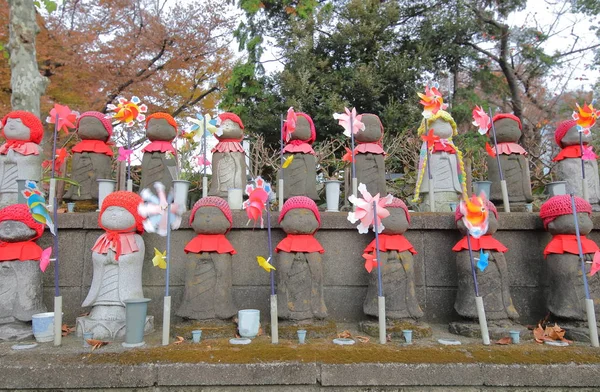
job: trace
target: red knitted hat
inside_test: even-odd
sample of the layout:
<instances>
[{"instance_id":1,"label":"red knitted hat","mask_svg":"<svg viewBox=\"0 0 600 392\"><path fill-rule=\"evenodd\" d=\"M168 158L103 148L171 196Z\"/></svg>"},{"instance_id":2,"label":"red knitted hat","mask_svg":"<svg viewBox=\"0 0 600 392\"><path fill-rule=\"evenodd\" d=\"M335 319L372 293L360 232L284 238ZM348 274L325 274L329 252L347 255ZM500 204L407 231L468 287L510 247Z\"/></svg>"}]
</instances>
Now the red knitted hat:
<instances>
[{"instance_id":1,"label":"red knitted hat","mask_svg":"<svg viewBox=\"0 0 600 392\"><path fill-rule=\"evenodd\" d=\"M102 113L95 111L89 111L81 114L77 121L76 126L77 130L79 130L79 125L82 118L87 117L92 117L97 118L101 122L108 134L107 141L112 136L113 130L110 118L106 117L106 115Z\"/></svg>"},{"instance_id":2,"label":"red knitted hat","mask_svg":"<svg viewBox=\"0 0 600 392\"><path fill-rule=\"evenodd\" d=\"M305 113L297 112L296 115L304 118L308 121L311 133L310 137L308 140L304 141L309 144L313 144L316 139L316 131L314 123L311 117ZM287 130L287 122L285 122L283 126L283 129L284 139L287 140L288 131Z\"/></svg>"},{"instance_id":3,"label":"red knitted hat","mask_svg":"<svg viewBox=\"0 0 600 392\"><path fill-rule=\"evenodd\" d=\"M491 130L492 123L494 123L502 119L511 119L517 122L520 130L522 130L522 124L519 118L516 116L512 114L506 113L499 113L493 117L492 122L489 124L488 129L488 134L490 129Z\"/></svg>"},{"instance_id":4,"label":"red knitted hat","mask_svg":"<svg viewBox=\"0 0 600 392\"><path fill-rule=\"evenodd\" d=\"M304 196L295 196L288 199L284 204L281 212L279 216L278 223L281 223L287 212L293 209L299 208L303 208L308 209L312 211L318 223L319 227L321 226L321 220L319 212L316 204L313 200L308 197Z\"/></svg>"},{"instance_id":5,"label":"red knitted hat","mask_svg":"<svg viewBox=\"0 0 600 392\"><path fill-rule=\"evenodd\" d=\"M555 132L555 140L558 146L562 148L564 147L561 142L562 138L565 136L569 129L570 129L578 123L575 120L571 119L559 123Z\"/></svg>"},{"instance_id":6,"label":"red knitted hat","mask_svg":"<svg viewBox=\"0 0 600 392\"><path fill-rule=\"evenodd\" d=\"M172 116L167 113L162 112L158 112L150 115L146 117L146 129L148 125L148 124L151 119L162 119L166 120L168 124L172 126L175 130L177 134L178 128L177 124L175 120Z\"/></svg>"},{"instance_id":7,"label":"red knitted hat","mask_svg":"<svg viewBox=\"0 0 600 392\"><path fill-rule=\"evenodd\" d=\"M394 197L391 203L385 206L385 208L402 208L405 212L407 220L409 224L411 219L408 209L406 205L401 199Z\"/></svg>"},{"instance_id":8,"label":"red knitted hat","mask_svg":"<svg viewBox=\"0 0 600 392\"><path fill-rule=\"evenodd\" d=\"M14 119L19 118L23 123L26 126L30 129L30 141L34 143L38 144L42 141L43 135L43 126L39 118L32 113L26 111L18 110L9 113L2 118L2 128L1 133L4 138L6 138L5 134L3 129L7 122L8 118Z\"/></svg>"},{"instance_id":9,"label":"red knitted hat","mask_svg":"<svg viewBox=\"0 0 600 392\"><path fill-rule=\"evenodd\" d=\"M32 216L31 212L29 208L26 204L13 204L1 209L0 210L0 222L11 220L21 222L25 224L36 232L36 236L31 240L34 240L41 237L43 233L44 229L44 225L40 223L35 221Z\"/></svg>"},{"instance_id":10,"label":"red knitted hat","mask_svg":"<svg viewBox=\"0 0 600 392\"><path fill-rule=\"evenodd\" d=\"M140 234L142 234L144 230L143 225L143 219L138 212L138 207L143 201L141 197L136 193L125 191L118 191L111 193L104 199L100 213L98 216L98 223L101 228L101 217L102 215L108 207L113 206L125 208L129 212L130 212L135 219L135 230Z\"/></svg>"},{"instance_id":11,"label":"red knitted hat","mask_svg":"<svg viewBox=\"0 0 600 392\"><path fill-rule=\"evenodd\" d=\"M229 112L225 112L218 115L218 116L221 121L222 122L226 120L230 120L236 123L240 126L241 129L244 129L244 126L240 117L233 113Z\"/></svg>"},{"instance_id":12,"label":"red knitted hat","mask_svg":"<svg viewBox=\"0 0 600 392\"><path fill-rule=\"evenodd\" d=\"M486 206L488 210L493 212L496 218L497 220L498 218L498 214L497 210L495 206L491 201L487 200L486 201ZM461 219L463 218L463 214L461 212L459 207L457 206L455 214L455 222L457 222Z\"/></svg>"},{"instance_id":13,"label":"red knitted hat","mask_svg":"<svg viewBox=\"0 0 600 392\"><path fill-rule=\"evenodd\" d=\"M192 224L195 216L196 211L201 207L208 206L213 206L219 208L223 214L230 224L230 230L232 226L232 213L230 208L226 200L222 198L214 196L208 196L198 200L194 205L191 211L189 222L190 226Z\"/></svg>"},{"instance_id":14,"label":"red knitted hat","mask_svg":"<svg viewBox=\"0 0 600 392\"><path fill-rule=\"evenodd\" d=\"M550 198L540 207L540 217L543 220L544 226L547 229L548 224L558 217L564 215L568 215L573 213L570 195L558 195ZM582 198L575 196L575 204L577 213L584 212L591 216L592 208L589 202Z\"/></svg>"}]
</instances>

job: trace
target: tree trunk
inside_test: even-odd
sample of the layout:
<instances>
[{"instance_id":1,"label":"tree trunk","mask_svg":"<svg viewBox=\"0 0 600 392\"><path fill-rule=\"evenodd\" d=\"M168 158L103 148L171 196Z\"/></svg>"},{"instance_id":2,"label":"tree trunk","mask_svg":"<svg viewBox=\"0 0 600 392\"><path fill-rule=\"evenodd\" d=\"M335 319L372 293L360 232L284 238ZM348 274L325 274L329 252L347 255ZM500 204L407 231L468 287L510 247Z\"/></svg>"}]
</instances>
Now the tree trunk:
<instances>
[{"instance_id":1,"label":"tree trunk","mask_svg":"<svg viewBox=\"0 0 600 392\"><path fill-rule=\"evenodd\" d=\"M39 30L36 21L36 13L34 3L30 0L8 0L9 6L9 27L10 35L8 49L10 56L11 78L11 105L14 110L27 110L40 117L40 97L45 91L48 80L39 73L36 55L35 38Z\"/></svg>"}]
</instances>

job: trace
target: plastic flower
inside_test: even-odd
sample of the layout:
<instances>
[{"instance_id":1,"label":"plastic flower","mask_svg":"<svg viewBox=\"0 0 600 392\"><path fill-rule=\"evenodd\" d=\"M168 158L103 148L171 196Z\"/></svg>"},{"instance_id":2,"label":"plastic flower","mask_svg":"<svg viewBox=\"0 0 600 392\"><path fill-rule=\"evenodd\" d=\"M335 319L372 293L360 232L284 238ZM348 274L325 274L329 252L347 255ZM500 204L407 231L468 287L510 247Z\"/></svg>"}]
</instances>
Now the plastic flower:
<instances>
[{"instance_id":1,"label":"plastic flower","mask_svg":"<svg viewBox=\"0 0 600 392\"><path fill-rule=\"evenodd\" d=\"M419 103L423 105L424 109L422 113L423 117L427 119L436 114L440 109L443 110L449 106L443 102L443 98L441 94L438 89L440 84L434 82L431 87L428 85L425 86L425 94L417 93L421 99Z\"/></svg>"},{"instance_id":2,"label":"plastic flower","mask_svg":"<svg viewBox=\"0 0 600 392\"><path fill-rule=\"evenodd\" d=\"M348 108L344 108L345 112L341 114L335 113L333 114L333 118L338 121L340 125L344 128L343 134L348 137L351 137L351 133L355 134L365 129L365 125L361 122L362 118L362 115L357 115L355 107L351 112ZM352 128L351 124L352 122Z\"/></svg>"},{"instance_id":3,"label":"plastic flower","mask_svg":"<svg viewBox=\"0 0 600 392\"><path fill-rule=\"evenodd\" d=\"M126 161L130 162L131 158L131 153L132 155L133 150L124 148L125 147L119 147L118 152L118 161Z\"/></svg>"},{"instance_id":4,"label":"plastic flower","mask_svg":"<svg viewBox=\"0 0 600 392\"><path fill-rule=\"evenodd\" d=\"M59 131L63 131L68 133L69 128L75 128L75 124L79 115L79 113L75 111L71 111L68 106L64 106L59 104L55 104L53 108L50 112L50 115L46 118L46 122L52 124L56 123L56 127ZM58 122L56 121L58 115Z\"/></svg>"},{"instance_id":5,"label":"plastic flower","mask_svg":"<svg viewBox=\"0 0 600 392\"><path fill-rule=\"evenodd\" d=\"M487 133L491 123L490 117L481 106L476 106L472 112L473 120L472 124L478 127L478 131L481 135L485 135Z\"/></svg>"},{"instance_id":6,"label":"plastic flower","mask_svg":"<svg viewBox=\"0 0 600 392\"><path fill-rule=\"evenodd\" d=\"M360 220L360 223L357 227L359 233L364 234L368 233L370 227L374 222L373 202L377 205L377 209L376 213L377 217L377 232L380 233L385 229L381 221L381 220L390 215L389 211L384 206L392 202L393 196L390 194L381 199L379 194L373 196L368 192L365 184L361 183L358 187L358 191L362 194L363 198L359 198L352 194L348 199L350 202L356 206L356 210L348 213L348 220L353 224Z\"/></svg>"},{"instance_id":7,"label":"plastic flower","mask_svg":"<svg viewBox=\"0 0 600 392\"><path fill-rule=\"evenodd\" d=\"M145 120L145 115L142 113L146 113L148 109L145 104L141 104L141 100L137 96L133 96L130 101L122 97L118 98L118 103L116 106L112 104L107 105L107 110L114 112L112 115L115 124L124 123L128 127L133 127L136 121L141 122Z\"/></svg>"},{"instance_id":8,"label":"plastic flower","mask_svg":"<svg viewBox=\"0 0 600 392\"><path fill-rule=\"evenodd\" d=\"M485 202L485 197L483 193L479 197L472 195L470 199L465 199L461 200L459 208L463 216L462 220L468 230L470 235L475 238L479 238L487 232L488 226L488 216L489 212Z\"/></svg>"},{"instance_id":9,"label":"plastic flower","mask_svg":"<svg viewBox=\"0 0 600 392\"><path fill-rule=\"evenodd\" d=\"M594 109L593 104L586 104L582 107L576 104L578 110L573 112L572 117L577 123L579 132L583 132L586 136L590 134L590 128L594 126L596 120L600 115L600 110Z\"/></svg>"}]
</instances>

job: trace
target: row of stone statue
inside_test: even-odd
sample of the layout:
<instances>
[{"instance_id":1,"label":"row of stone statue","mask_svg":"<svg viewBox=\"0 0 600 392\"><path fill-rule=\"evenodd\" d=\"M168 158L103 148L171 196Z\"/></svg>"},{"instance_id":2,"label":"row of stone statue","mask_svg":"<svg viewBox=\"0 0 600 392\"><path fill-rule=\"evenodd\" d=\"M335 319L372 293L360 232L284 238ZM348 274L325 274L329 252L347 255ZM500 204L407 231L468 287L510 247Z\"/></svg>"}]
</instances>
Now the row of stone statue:
<instances>
[{"instance_id":1,"label":"row of stone statue","mask_svg":"<svg viewBox=\"0 0 600 392\"><path fill-rule=\"evenodd\" d=\"M98 218L98 225L105 231L92 248L93 276L89 293L81 306L92 307L90 314L77 319L78 333L92 331L95 338L112 339L123 337L125 324L125 300L143 298L142 273L145 251L142 219L137 211L142 198L133 192L119 191L106 196ZM176 314L187 320L230 319L237 311L232 298L232 255L237 253L226 237L232 226L232 212L223 198L209 196L198 200L191 211L189 222L196 235L184 248L189 255L185 261L185 286L182 302ZM275 261L276 269L279 318L292 321L322 319L328 316L323 287L324 263L322 259L325 250L314 236L321 225L321 218L315 202L303 195L287 199L279 216L279 222L286 236L274 249L279 254ZM43 311L41 274L38 265L42 250L33 242L43 234L44 226L33 220L27 205L16 204L0 209L0 339L20 337L32 331L27 324L33 314ZM386 317L416 322L424 316L415 287L413 255L418 252L404 236L410 225L410 214L404 202L396 198L386 207L391 214L382 220L386 230L379 236L380 263L374 262L375 239L364 249L365 268L370 272L380 268L386 301ZM547 308L556 317L576 323L585 319L583 286L570 198L564 195L551 197L542 207L540 213L544 226L554 237L543 252L547 260L549 283L552 288L547 297ZM478 254L487 254L488 264L477 268L476 273L488 320L509 323L519 317L511 299L505 246L493 237L498 227L498 215L493 204L487 201L490 212L488 232L479 239L471 238L471 248ZM458 289L454 307L466 320L477 320L471 263L466 237L455 244ZM593 229L590 203L576 197L583 251L588 261L598 249L595 243L584 236ZM363 308L366 315L378 316L378 273L371 273ZM595 274L589 278L590 291L595 294L600 288L600 281ZM455 217L458 229L466 235L461 213L457 210ZM147 330L153 327L148 321Z\"/></svg>"}]
</instances>

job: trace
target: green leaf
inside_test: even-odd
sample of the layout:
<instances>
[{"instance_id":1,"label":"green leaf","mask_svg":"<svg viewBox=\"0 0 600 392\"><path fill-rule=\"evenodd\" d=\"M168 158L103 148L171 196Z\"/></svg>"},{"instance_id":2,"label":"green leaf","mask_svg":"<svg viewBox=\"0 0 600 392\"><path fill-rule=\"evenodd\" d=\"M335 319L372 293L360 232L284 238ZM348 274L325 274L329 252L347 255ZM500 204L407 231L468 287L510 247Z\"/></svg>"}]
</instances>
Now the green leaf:
<instances>
[{"instance_id":1,"label":"green leaf","mask_svg":"<svg viewBox=\"0 0 600 392\"><path fill-rule=\"evenodd\" d=\"M57 7L57 2L53 0L44 0L44 4L46 9L49 13L56 11Z\"/></svg>"}]
</instances>

